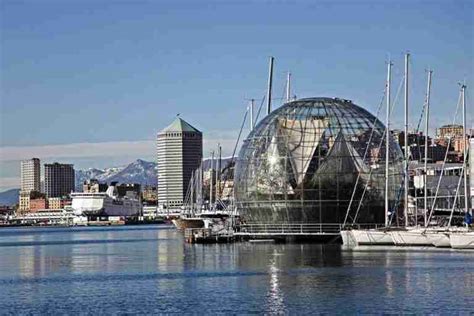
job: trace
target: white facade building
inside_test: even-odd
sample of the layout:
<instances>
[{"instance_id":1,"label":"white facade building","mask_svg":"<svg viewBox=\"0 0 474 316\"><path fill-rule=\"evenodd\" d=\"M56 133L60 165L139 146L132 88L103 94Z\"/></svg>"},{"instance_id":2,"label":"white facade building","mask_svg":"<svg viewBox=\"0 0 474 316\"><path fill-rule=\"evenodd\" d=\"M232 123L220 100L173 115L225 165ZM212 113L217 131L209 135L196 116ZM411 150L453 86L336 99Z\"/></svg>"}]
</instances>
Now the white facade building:
<instances>
[{"instance_id":1,"label":"white facade building","mask_svg":"<svg viewBox=\"0 0 474 316\"><path fill-rule=\"evenodd\" d=\"M34 191L40 192L40 160L37 158L30 159L21 161L21 186L20 190L25 192L29 192Z\"/></svg>"},{"instance_id":2,"label":"white facade building","mask_svg":"<svg viewBox=\"0 0 474 316\"><path fill-rule=\"evenodd\" d=\"M193 171L200 167L202 160L202 133L188 123L178 117L173 123L158 133L157 138L158 187L157 191L158 199L158 207L164 209L175 209L182 206L188 189Z\"/></svg>"}]
</instances>

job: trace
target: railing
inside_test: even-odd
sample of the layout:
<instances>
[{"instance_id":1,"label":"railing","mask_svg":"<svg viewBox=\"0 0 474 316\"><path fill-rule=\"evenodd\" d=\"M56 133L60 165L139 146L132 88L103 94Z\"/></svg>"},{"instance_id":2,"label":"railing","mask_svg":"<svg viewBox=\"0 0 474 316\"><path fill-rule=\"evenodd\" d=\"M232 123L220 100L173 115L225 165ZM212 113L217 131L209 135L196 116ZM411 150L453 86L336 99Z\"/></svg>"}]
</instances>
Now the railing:
<instances>
[{"instance_id":1,"label":"railing","mask_svg":"<svg viewBox=\"0 0 474 316\"><path fill-rule=\"evenodd\" d=\"M338 234L343 227L343 225L338 223L315 223L287 224L284 223L280 224L246 224L238 225L235 229L237 234L246 235L256 234L281 235L300 235L323 234ZM384 227L382 224L355 224L344 228L357 229L367 229Z\"/></svg>"}]
</instances>

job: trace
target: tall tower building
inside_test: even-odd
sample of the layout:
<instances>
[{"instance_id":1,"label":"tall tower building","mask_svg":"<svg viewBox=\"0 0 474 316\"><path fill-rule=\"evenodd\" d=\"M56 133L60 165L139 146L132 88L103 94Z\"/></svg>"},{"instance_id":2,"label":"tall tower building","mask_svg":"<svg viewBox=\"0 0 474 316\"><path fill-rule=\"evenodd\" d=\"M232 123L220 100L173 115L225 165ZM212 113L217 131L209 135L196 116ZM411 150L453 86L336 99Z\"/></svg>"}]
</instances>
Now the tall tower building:
<instances>
[{"instance_id":1,"label":"tall tower building","mask_svg":"<svg viewBox=\"0 0 474 316\"><path fill-rule=\"evenodd\" d=\"M35 191L40 192L40 160L37 158L30 159L21 161L21 186L20 190L26 192L30 192Z\"/></svg>"},{"instance_id":2,"label":"tall tower building","mask_svg":"<svg viewBox=\"0 0 474 316\"><path fill-rule=\"evenodd\" d=\"M53 163L51 164L45 164L45 193L47 198L54 197L60 197L65 196L74 191L75 183L75 176L74 169L72 164L67 164Z\"/></svg>"},{"instance_id":3,"label":"tall tower building","mask_svg":"<svg viewBox=\"0 0 474 316\"><path fill-rule=\"evenodd\" d=\"M173 123L158 133L157 138L158 187L157 191L158 199L158 206L162 208L166 208L170 209L182 206L188 189L193 171L200 167L202 160L202 133L185 121L178 117Z\"/></svg>"},{"instance_id":4,"label":"tall tower building","mask_svg":"<svg viewBox=\"0 0 474 316\"><path fill-rule=\"evenodd\" d=\"M24 211L29 210L30 206L30 199L32 192L40 192L40 160L37 158L30 159L21 161L20 170L20 175L21 181L20 185L19 202L19 210Z\"/></svg>"}]
</instances>

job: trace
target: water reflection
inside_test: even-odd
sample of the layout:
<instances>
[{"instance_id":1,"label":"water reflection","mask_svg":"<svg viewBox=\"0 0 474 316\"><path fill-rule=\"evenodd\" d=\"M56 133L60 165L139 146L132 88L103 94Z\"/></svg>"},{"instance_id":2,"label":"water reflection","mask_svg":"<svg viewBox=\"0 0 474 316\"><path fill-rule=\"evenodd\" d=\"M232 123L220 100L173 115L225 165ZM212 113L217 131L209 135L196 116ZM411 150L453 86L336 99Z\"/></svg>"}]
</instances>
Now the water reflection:
<instances>
[{"instance_id":1,"label":"water reflection","mask_svg":"<svg viewBox=\"0 0 474 316\"><path fill-rule=\"evenodd\" d=\"M410 249L376 248L343 249L336 245L296 244L259 244L245 243L206 245L185 245L181 234L168 226L66 230L56 232L47 229L28 232L0 232L0 296L16 298L7 302L12 309L6 312L41 313L59 312L54 307L64 306L66 313L88 312L77 307L89 308L90 312L171 313L187 312L192 313L330 313L334 311L363 313L396 312L410 312L469 311L472 292L473 267L472 252L434 251Z\"/></svg>"},{"instance_id":2,"label":"water reflection","mask_svg":"<svg viewBox=\"0 0 474 316\"><path fill-rule=\"evenodd\" d=\"M267 294L267 308L270 312L275 313L281 312L285 311L285 308L283 296L280 290L279 279L279 274L280 270L277 267L277 260L279 255L278 251L274 248L273 257L270 261L268 269L270 278L270 283L269 290Z\"/></svg>"}]
</instances>

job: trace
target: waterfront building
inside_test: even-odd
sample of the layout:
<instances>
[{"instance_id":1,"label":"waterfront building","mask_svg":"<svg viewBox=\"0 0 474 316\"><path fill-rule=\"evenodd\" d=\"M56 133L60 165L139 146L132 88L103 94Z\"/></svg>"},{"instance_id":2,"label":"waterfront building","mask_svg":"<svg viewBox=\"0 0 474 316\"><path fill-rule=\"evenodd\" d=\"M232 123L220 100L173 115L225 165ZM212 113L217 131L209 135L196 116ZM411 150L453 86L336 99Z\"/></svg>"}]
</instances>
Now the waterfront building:
<instances>
[{"instance_id":1,"label":"waterfront building","mask_svg":"<svg viewBox=\"0 0 474 316\"><path fill-rule=\"evenodd\" d=\"M32 192L40 192L40 176L41 172L40 161L38 158L34 158L30 159L21 161L20 170L20 181L19 206L19 211L25 211L29 210L30 206L30 196Z\"/></svg>"},{"instance_id":2,"label":"waterfront building","mask_svg":"<svg viewBox=\"0 0 474 316\"><path fill-rule=\"evenodd\" d=\"M453 149L459 156L463 156L464 154L464 150L467 144L467 149L469 145L469 137L466 135L465 137L459 136L453 138L452 141L452 145Z\"/></svg>"},{"instance_id":3,"label":"waterfront building","mask_svg":"<svg viewBox=\"0 0 474 316\"><path fill-rule=\"evenodd\" d=\"M49 209L48 199L44 198L45 197L41 197L39 198L34 198L30 199L29 211L31 212L35 212L39 210Z\"/></svg>"},{"instance_id":4,"label":"waterfront building","mask_svg":"<svg viewBox=\"0 0 474 316\"><path fill-rule=\"evenodd\" d=\"M142 194L142 198L143 202L145 202L149 205L156 205L157 197L157 187L148 185L146 185L143 189Z\"/></svg>"},{"instance_id":5,"label":"waterfront building","mask_svg":"<svg viewBox=\"0 0 474 316\"><path fill-rule=\"evenodd\" d=\"M158 202L159 208L178 208L182 206L188 189L193 171L200 167L202 160L202 133L198 130L182 119L178 117L173 123L158 133L157 138L158 188L157 186Z\"/></svg>"},{"instance_id":6,"label":"waterfront building","mask_svg":"<svg viewBox=\"0 0 474 316\"><path fill-rule=\"evenodd\" d=\"M40 160L37 158L30 159L21 161L21 183L20 190L27 192L35 191L40 192Z\"/></svg>"},{"instance_id":7,"label":"waterfront building","mask_svg":"<svg viewBox=\"0 0 474 316\"><path fill-rule=\"evenodd\" d=\"M63 209L65 206L70 205L71 205L71 200L69 199L58 197L50 197L52 198L48 198L48 208L51 209Z\"/></svg>"},{"instance_id":8,"label":"waterfront building","mask_svg":"<svg viewBox=\"0 0 474 316\"><path fill-rule=\"evenodd\" d=\"M436 130L436 134L437 138L445 138L461 136L463 135L463 127L462 125L454 124L450 124L448 125L444 125L439 128Z\"/></svg>"},{"instance_id":9,"label":"waterfront building","mask_svg":"<svg viewBox=\"0 0 474 316\"><path fill-rule=\"evenodd\" d=\"M244 141L237 161L234 180L235 202L243 221L248 224L337 224L343 222L349 207L349 219L357 218L357 223L374 223L383 224L385 220L385 159L386 145L384 135L385 126L369 112L350 101L334 98L307 98L288 102L261 120ZM388 196L391 209L396 203L403 176L403 156L399 146L392 137L389 149ZM361 199L361 208L357 207Z\"/></svg>"},{"instance_id":10,"label":"waterfront building","mask_svg":"<svg viewBox=\"0 0 474 316\"><path fill-rule=\"evenodd\" d=\"M53 197L61 197L66 196L73 192L75 187L75 176L74 169L72 164L61 164L56 162L51 164L44 164L45 176L45 193L48 198Z\"/></svg>"},{"instance_id":11,"label":"waterfront building","mask_svg":"<svg viewBox=\"0 0 474 316\"><path fill-rule=\"evenodd\" d=\"M31 192L27 191L20 191L19 194L19 203L18 210L21 211L28 211L30 207L30 196Z\"/></svg>"}]
</instances>

